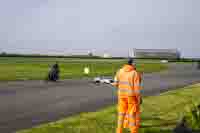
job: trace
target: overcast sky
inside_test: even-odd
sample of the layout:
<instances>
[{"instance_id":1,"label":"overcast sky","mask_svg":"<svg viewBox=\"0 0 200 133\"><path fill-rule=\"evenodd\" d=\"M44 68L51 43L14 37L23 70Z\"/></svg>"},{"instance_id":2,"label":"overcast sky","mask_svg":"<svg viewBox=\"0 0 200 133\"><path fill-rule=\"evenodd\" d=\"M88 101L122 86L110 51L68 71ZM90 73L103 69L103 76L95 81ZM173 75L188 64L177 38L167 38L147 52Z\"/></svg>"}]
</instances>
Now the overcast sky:
<instances>
[{"instance_id":1,"label":"overcast sky","mask_svg":"<svg viewBox=\"0 0 200 133\"><path fill-rule=\"evenodd\" d=\"M0 0L0 51L27 53L58 53L62 54L77 53L81 54L90 51L100 54L105 52L117 56L127 56L127 53L130 48L154 49L163 48L178 48L184 57L200 57L200 0Z\"/></svg>"}]
</instances>

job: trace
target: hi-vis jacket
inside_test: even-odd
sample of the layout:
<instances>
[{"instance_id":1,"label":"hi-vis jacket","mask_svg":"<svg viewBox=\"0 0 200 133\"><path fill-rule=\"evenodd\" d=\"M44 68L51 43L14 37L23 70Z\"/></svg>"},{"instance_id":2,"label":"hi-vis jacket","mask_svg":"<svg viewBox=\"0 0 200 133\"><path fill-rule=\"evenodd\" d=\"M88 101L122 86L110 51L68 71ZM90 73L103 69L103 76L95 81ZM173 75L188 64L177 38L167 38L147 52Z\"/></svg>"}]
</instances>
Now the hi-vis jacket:
<instances>
[{"instance_id":1,"label":"hi-vis jacket","mask_svg":"<svg viewBox=\"0 0 200 133\"><path fill-rule=\"evenodd\" d=\"M140 85L141 81L141 77L140 73L137 72L134 66L130 65L124 65L124 67L120 69L117 73L115 77L115 82L112 84L118 88L118 95L120 98L124 98L130 96L136 96L138 98L140 97L141 83Z\"/></svg>"}]
</instances>

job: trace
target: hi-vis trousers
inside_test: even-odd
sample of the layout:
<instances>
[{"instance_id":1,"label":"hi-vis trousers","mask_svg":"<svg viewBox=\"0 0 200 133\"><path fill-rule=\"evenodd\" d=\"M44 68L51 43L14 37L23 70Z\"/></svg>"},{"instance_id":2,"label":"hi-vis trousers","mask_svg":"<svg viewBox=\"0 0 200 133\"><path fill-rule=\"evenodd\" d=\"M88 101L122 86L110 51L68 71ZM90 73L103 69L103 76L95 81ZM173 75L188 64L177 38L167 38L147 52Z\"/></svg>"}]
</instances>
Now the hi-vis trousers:
<instances>
[{"instance_id":1,"label":"hi-vis trousers","mask_svg":"<svg viewBox=\"0 0 200 133\"><path fill-rule=\"evenodd\" d=\"M129 128L131 132L132 133L138 133L138 131L140 124L140 109L139 107L140 105L137 100L136 97L132 96L130 96L126 98L118 98L118 120L117 133L122 133L123 128Z\"/></svg>"}]
</instances>

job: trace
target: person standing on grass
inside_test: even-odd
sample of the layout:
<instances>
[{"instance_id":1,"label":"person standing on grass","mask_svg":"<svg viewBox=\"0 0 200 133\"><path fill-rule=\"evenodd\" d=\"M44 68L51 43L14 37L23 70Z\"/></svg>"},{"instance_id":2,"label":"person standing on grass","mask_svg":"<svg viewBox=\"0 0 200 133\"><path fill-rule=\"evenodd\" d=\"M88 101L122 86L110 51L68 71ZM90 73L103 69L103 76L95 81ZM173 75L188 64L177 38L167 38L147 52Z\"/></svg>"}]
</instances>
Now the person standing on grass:
<instances>
[{"instance_id":1,"label":"person standing on grass","mask_svg":"<svg viewBox=\"0 0 200 133\"><path fill-rule=\"evenodd\" d=\"M142 75L138 72L137 72L132 58L131 57L128 61L128 63L123 66L116 74L114 83L112 83L112 85L118 88L118 118L117 129L117 133L121 133L123 132L123 128L129 128L131 132L132 133L138 133L138 131L140 124L140 105L142 102L142 98L140 93L141 87Z\"/></svg>"}]
</instances>

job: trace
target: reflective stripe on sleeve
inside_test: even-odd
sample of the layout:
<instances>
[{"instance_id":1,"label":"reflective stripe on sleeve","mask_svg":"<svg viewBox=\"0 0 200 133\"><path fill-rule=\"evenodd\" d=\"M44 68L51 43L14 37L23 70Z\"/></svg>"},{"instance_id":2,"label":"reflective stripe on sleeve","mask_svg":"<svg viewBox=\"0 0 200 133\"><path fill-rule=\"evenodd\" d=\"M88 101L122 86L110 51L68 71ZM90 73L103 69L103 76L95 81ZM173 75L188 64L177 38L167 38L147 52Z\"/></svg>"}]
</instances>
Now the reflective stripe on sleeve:
<instances>
[{"instance_id":1,"label":"reflective stripe on sleeve","mask_svg":"<svg viewBox=\"0 0 200 133\"><path fill-rule=\"evenodd\" d=\"M137 83L139 84L132 84L126 81L118 81L115 83L118 83L120 85L127 85L131 87L141 87L141 84Z\"/></svg>"},{"instance_id":2,"label":"reflective stripe on sleeve","mask_svg":"<svg viewBox=\"0 0 200 133\"><path fill-rule=\"evenodd\" d=\"M142 91L140 90L134 90L135 93L140 93Z\"/></svg>"},{"instance_id":3,"label":"reflective stripe on sleeve","mask_svg":"<svg viewBox=\"0 0 200 133\"><path fill-rule=\"evenodd\" d=\"M131 94L138 93L136 94L140 93L140 90L136 90L124 89L120 88L119 91L121 93L126 93Z\"/></svg>"},{"instance_id":4,"label":"reflective stripe on sleeve","mask_svg":"<svg viewBox=\"0 0 200 133\"><path fill-rule=\"evenodd\" d=\"M119 81L119 84L126 85L130 85L130 83L126 81Z\"/></svg>"}]
</instances>

